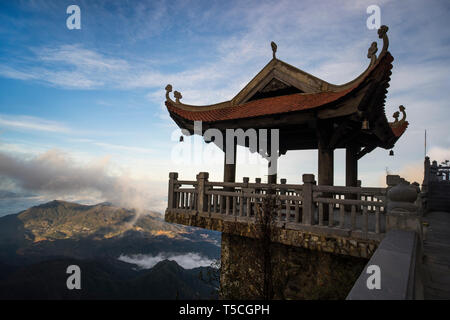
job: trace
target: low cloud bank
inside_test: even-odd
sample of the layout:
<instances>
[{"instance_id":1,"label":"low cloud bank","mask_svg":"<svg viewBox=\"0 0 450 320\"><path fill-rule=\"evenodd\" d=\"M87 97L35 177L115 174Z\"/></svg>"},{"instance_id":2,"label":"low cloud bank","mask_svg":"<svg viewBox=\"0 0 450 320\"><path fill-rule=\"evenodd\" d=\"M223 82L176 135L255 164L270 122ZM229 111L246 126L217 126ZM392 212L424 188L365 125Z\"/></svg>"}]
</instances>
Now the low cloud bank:
<instances>
[{"instance_id":1,"label":"low cloud bank","mask_svg":"<svg viewBox=\"0 0 450 320\"><path fill-rule=\"evenodd\" d=\"M119 260L128 263L137 265L141 269L149 269L156 265L159 262L165 260L171 260L176 262L185 269L193 269L193 268L209 266L214 262L214 260L203 256L197 253L177 254L164 253L160 253L156 256L152 255L141 254L126 256L128 255L120 255Z\"/></svg>"},{"instance_id":2,"label":"low cloud bank","mask_svg":"<svg viewBox=\"0 0 450 320\"><path fill-rule=\"evenodd\" d=\"M126 174L114 175L109 174L111 165L108 158L103 158L87 164L80 164L75 161L67 154L59 150L50 150L40 155L30 158L18 158L0 151L0 177L9 179L14 187L20 190L44 196L50 199L58 199L72 201L79 199L85 199L91 202L99 202L106 201L118 206L129 208L134 208L138 210L153 210L158 211L165 207L164 199L165 191L156 189L150 182L137 181L129 178Z\"/></svg>"}]
</instances>

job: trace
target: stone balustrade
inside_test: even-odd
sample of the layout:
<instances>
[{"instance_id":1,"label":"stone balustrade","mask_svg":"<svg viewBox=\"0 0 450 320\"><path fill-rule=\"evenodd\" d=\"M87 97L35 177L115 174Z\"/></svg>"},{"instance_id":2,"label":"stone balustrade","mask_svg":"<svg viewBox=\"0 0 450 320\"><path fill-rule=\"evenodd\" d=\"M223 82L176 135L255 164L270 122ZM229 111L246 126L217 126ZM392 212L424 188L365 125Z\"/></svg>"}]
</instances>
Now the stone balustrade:
<instances>
[{"instance_id":1,"label":"stone balustrade","mask_svg":"<svg viewBox=\"0 0 450 320\"><path fill-rule=\"evenodd\" d=\"M170 173L168 204L166 215L166 221L215 230L247 237L255 237L254 229L257 213L264 199L271 197L277 201L274 216L274 226L278 229L273 241L285 244L317 249L323 251L347 254L366 257L370 256L389 228L389 223L393 221L387 212L388 202L387 192L389 188L350 187L336 186L320 186L316 184L315 176L311 174L303 174L303 184L289 184L284 178L278 184L262 183L260 178L251 183L247 177L241 182L210 182L208 173L200 172L194 181L179 180L177 173Z\"/></svg>"}]
</instances>

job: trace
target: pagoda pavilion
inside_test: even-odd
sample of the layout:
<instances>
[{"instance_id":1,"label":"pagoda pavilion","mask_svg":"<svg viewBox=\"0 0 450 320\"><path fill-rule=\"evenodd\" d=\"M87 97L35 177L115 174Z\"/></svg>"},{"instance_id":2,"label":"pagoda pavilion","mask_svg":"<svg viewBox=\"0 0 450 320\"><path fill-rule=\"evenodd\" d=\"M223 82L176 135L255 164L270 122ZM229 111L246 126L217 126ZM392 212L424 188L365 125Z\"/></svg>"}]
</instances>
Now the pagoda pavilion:
<instances>
[{"instance_id":1,"label":"pagoda pavilion","mask_svg":"<svg viewBox=\"0 0 450 320\"><path fill-rule=\"evenodd\" d=\"M407 127L405 108L400 106L400 112L394 112L394 122L389 122L385 114L385 101L391 75L392 63L394 59L388 50L387 26L381 26L377 34L383 42L382 50L377 57L377 42L373 42L368 50L369 66L361 75L346 84L334 85L307 73L276 58L277 45L272 41L273 58L239 93L230 100L211 105L202 106L188 105L181 102L182 95L179 91L174 92L175 101L169 95L173 87L167 84L165 104L172 118L179 127L194 133L194 121L202 121L202 131L213 128L223 132L227 129L258 129L262 128L279 130L279 144L278 157L290 150L301 150L318 149L318 184L332 186L334 171L333 159L334 149L346 148L346 186L357 187L357 176L358 160L376 148L392 149ZM233 164L224 162L224 182L235 182L236 165L235 160ZM276 174L269 174L267 183L276 183ZM401 111L403 119L398 119ZM229 149L223 148L224 152Z\"/></svg>"},{"instance_id":2,"label":"pagoda pavilion","mask_svg":"<svg viewBox=\"0 0 450 320\"><path fill-rule=\"evenodd\" d=\"M417 225L416 213L408 220L405 211L395 211L396 199L390 199L389 192L396 184L408 185L398 176L387 176L388 188L358 187L358 160L378 147L391 150L407 128L405 108L401 105L390 123L385 114L385 101L390 79L393 59L388 50L387 26L381 26L377 33L383 41L382 49L377 57L377 42L373 42L368 50L369 66L359 77L343 85L330 84L276 58L277 45L272 42L273 59L231 100L207 106L188 105L181 102L182 94L174 90L174 100L170 96L172 85L166 87L166 105L170 115L180 128L192 134L201 134L207 142L213 142L224 151L224 182L209 181L209 172L200 172L194 181L178 179L178 172L169 172L168 204L164 219L169 222L213 230L222 232L221 244L220 297L224 299L302 299L314 297L329 297L330 290L346 295L345 288L352 285L377 247L390 230ZM313 174L303 173L302 184L288 184L284 178L277 184L276 159L288 151L318 149L318 185ZM270 159L268 181L264 184L259 177L252 182L245 176L240 183L235 181L237 143ZM346 186L333 186L334 149L346 148ZM278 148L272 140L268 149L268 130L278 133ZM242 132L257 132L257 148L247 135L242 139ZM212 140L212 131L221 134L222 141ZM228 139L230 131L241 133ZM260 146L266 141L266 149Z\"/></svg>"}]
</instances>

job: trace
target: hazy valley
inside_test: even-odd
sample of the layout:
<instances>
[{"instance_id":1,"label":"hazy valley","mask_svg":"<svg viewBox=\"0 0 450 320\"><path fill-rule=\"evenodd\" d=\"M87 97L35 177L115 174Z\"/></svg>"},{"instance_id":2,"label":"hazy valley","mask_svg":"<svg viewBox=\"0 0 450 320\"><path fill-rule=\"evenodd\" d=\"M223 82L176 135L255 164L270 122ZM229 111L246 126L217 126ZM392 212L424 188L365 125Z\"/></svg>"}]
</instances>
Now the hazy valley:
<instances>
[{"instance_id":1,"label":"hazy valley","mask_svg":"<svg viewBox=\"0 0 450 320\"><path fill-rule=\"evenodd\" d=\"M54 201L32 207L17 214L0 217L0 298L69 299L102 299L107 298L136 299L208 299L217 297L216 270L208 266L220 256L220 233L166 223L160 214L119 208L107 203L87 206L63 201ZM72 264L79 265L82 271L82 289L69 291L66 287L66 267Z\"/></svg>"}]
</instances>

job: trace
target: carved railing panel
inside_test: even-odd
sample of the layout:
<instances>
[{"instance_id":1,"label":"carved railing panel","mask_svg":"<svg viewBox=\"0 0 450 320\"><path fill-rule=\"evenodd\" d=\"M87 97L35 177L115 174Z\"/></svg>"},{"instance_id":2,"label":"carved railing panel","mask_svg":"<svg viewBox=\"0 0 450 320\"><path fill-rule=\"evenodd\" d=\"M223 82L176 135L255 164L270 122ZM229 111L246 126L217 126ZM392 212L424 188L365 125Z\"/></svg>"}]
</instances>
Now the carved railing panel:
<instances>
[{"instance_id":1,"label":"carved railing panel","mask_svg":"<svg viewBox=\"0 0 450 320\"><path fill-rule=\"evenodd\" d=\"M233 219L240 221L254 222L258 208L266 197L274 197L277 203L275 215L275 222L287 228L311 230L338 231L364 238L384 234L386 227L386 188L372 188L329 186L317 186L313 175L307 174L303 176L303 184L288 184L286 180L282 179L280 184L261 183L259 178L254 183L250 183L248 178L244 178L242 182L216 182L208 181L208 173L200 173L195 181L178 180L178 175L172 172L169 184L169 210L194 214L200 214L222 219Z\"/></svg>"}]
</instances>

